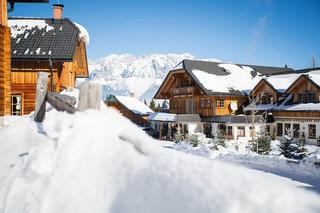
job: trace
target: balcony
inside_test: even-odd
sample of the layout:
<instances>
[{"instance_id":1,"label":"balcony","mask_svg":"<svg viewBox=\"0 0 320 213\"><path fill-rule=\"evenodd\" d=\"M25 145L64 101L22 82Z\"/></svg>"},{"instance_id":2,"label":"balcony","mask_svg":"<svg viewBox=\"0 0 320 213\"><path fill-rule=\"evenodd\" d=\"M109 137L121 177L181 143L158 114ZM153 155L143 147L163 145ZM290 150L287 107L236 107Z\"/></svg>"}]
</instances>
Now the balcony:
<instances>
[{"instance_id":1,"label":"balcony","mask_svg":"<svg viewBox=\"0 0 320 213\"><path fill-rule=\"evenodd\" d=\"M185 87L173 88L172 93L173 91L173 95L194 95L195 91L195 87L193 86L188 86L190 87Z\"/></svg>"}]
</instances>

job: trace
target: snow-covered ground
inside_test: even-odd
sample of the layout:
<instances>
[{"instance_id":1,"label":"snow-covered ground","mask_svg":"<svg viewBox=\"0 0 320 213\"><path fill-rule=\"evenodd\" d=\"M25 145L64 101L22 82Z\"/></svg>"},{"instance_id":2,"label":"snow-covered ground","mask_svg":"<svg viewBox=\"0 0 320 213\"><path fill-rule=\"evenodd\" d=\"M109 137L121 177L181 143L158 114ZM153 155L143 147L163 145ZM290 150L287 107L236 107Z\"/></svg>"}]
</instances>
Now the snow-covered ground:
<instances>
[{"instance_id":1,"label":"snow-covered ground","mask_svg":"<svg viewBox=\"0 0 320 213\"><path fill-rule=\"evenodd\" d=\"M271 146L272 151L271 151L270 155L259 155L254 152L247 150L247 141L231 141L227 142L227 148L219 147L219 150L211 150L207 143L201 143L196 147L194 147L187 142L182 142L178 143L158 141L159 144L164 147L169 148L191 154L202 156L209 159L218 159L227 162L266 172L290 179L295 182L296 181L308 188L320 194L320 148L312 145L307 145L306 148L308 152L308 156L302 162L286 158L279 153L279 141L272 141ZM236 149L236 144L240 148Z\"/></svg>"},{"instance_id":2,"label":"snow-covered ground","mask_svg":"<svg viewBox=\"0 0 320 213\"><path fill-rule=\"evenodd\" d=\"M320 212L320 195L307 190L303 184L297 184L285 178L246 168L214 159L210 160L200 156L192 155L161 147L157 141L151 138L140 129L114 110L104 108L100 111L90 110L72 115L54 110L50 106L45 120L42 124L33 123L32 116L16 118L8 117L9 125L0 128L0 212L44 212L69 212L186 212L315 212Z\"/></svg>"}]
</instances>

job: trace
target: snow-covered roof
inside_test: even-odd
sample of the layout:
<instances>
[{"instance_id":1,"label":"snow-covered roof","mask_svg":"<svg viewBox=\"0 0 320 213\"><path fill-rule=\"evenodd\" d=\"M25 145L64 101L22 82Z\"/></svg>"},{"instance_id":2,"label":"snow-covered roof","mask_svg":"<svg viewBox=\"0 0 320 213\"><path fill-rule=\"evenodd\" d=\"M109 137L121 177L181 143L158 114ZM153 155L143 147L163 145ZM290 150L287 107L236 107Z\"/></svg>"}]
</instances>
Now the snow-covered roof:
<instances>
[{"instance_id":1,"label":"snow-covered roof","mask_svg":"<svg viewBox=\"0 0 320 213\"><path fill-rule=\"evenodd\" d=\"M219 75L211 74L207 72L200 70L193 69L192 72L194 75L204 87L212 92L224 93L228 93L234 91L240 91L252 88L261 80L261 77L252 75L252 69L248 67L241 67L234 64L219 64L218 66L226 70L226 75Z\"/></svg>"},{"instance_id":2,"label":"snow-covered roof","mask_svg":"<svg viewBox=\"0 0 320 213\"><path fill-rule=\"evenodd\" d=\"M292 100L293 96L292 94L289 94L286 98L278 103L272 104L259 104L255 106L251 105L244 107L244 111L258 110L259 111L320 111L320 103L306 103L292 104Z\"/></svg>"},{"instance_id":3,"label":"snow-covered roof","mask_svg":"<svg viewBox=\"0 0 320 213\"><path fill-rule=\"evenodd\" d=\"M86 43L90 40L87 32L83 26L74 23L68 18L57 20L46 18L9 18L8 23L11 29L11 55L12 59L23 59L46 60L52 59L53 60L59 60L72 61L75 54L78 39L83 39Z\"/></svg>"},{"instance_id":4,"label":"snow-covered roof","mask_svg":"<svg viewBox=\"0 0 320 213\"><path fill-rule=\"evenodd\" d=\"M246 95L241 91L249 90L253 88L264 76L269 75L285 73L291 73L295 70L289 68L275 67L270 67L251 65L246 65L229 63L213 62L202 61L188 60L183 61L184 68L190 75L194 77L195 81L200 85L205 92L211 95L240 95L238 96Z\"/></svg>"},{"instance_id":5,"label":"snow-covered roof","mask_svg":"<svg viewBox=\"0 0 320 213\"><path fill-rule=\"evenodd\" d=\"M79 38L84 41L86 45L88 45L90 40L89 34L85 27L84 27L81 25L75 22L73 23L78 27L80 31Z\"/></svg>"},{"instance_id":6,"label":"snow-covered roof","mask_svg":"<svg viewBox=\"0 0 320 213\"><path fill-rule=\"evenodd\" d=\"M176 120L176 116L178 115L174 114L167 113L155 112L157 113L153 113L148 116L148 120L151 121L158 121L171 122L175 122Z\"/></svg>"},{"instance_id":7,"label":"snow-covered roof","mask_svg":"<svg viewBox=\"0 0 320 213\"><path fill-rule=\"evenodd\" d=\"M141 101L138 99L134 97L126 96L115 96L116 99L127 108L131 111L136 114L144 115L148 114L153 113L153 110L152 110L146 105Z\"/></svg>"}]
</instances>

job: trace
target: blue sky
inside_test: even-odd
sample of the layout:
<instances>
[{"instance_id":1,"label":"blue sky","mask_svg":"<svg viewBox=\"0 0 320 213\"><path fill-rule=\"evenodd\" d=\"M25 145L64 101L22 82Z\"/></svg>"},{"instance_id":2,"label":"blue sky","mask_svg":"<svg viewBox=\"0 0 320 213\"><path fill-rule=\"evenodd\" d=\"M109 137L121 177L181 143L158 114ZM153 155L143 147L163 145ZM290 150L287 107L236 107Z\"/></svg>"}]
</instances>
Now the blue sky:
<instances>
[{"instance_id":1,"label":"blue sky","mask_svg":"<svg viewBox=\"0 0 320 213\"><path fill-rule=\"evenodd\" d=\"M189 0L110 0L60 0L65 6L64 15L86 27L90 34L90 44L88 48L88 55L92 60L112 54L131 53L137 55L144 55L154 53L181 53L188 52L199 58L217 58L224 61L275 66L282 66L286 64L290 67L297 68L311 67L311 56L317 57L317 63L320 67L320 0L314 0ZM13 16L52 17L52 3L57 3L57 0L51 0L51 4L17 4L14 12L9 15Z\"/></svg>"}]
</instances>

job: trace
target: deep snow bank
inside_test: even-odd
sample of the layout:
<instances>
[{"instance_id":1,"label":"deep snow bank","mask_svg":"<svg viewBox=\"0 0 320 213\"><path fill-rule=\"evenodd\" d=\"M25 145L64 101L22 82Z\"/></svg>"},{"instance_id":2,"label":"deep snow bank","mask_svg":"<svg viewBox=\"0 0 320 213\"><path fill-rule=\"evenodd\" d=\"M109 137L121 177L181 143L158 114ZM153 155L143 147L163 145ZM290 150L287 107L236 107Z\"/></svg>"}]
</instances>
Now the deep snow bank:
<instances>
[{"instance_id":1,"label":"deep snow bank","mask_svg":"<svg viewBox=\"0 0 320 213\"><path fill-rule=\"evenodd\" d=\"M15 132L13 128L7 127L0 130L0 142L9 137L11 141L18 140L20 144L33 144L27 154L20 157L9 173L0 183L0 212L96 212L246 212L320 212L319 196L292 185L275 177L266 175L260 172L243 168L215 160L211 161L195 156L160 147L153 140L137 127L113 110L109 109L102 111L88 111L71 115L50 110L43 124L32 126L30 131ZM30 128L30 122L19 122L15 124L18 130Z\"/></svg>"}]
</instances>

